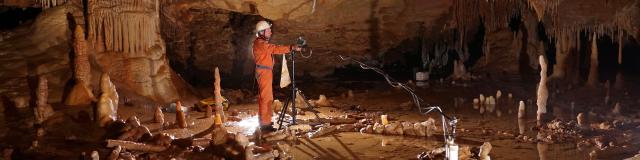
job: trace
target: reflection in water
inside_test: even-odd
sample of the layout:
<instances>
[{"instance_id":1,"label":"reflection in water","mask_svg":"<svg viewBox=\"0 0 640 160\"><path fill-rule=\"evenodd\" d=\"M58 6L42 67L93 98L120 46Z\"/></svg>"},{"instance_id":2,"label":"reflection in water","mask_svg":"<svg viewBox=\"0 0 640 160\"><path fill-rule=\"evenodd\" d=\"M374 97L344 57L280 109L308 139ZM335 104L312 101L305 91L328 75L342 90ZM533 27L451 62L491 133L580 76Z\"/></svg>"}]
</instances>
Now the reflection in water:
<instances>
[{"instance_id":1,"label":"reflection in water","mask_svg":"<svg viewBox=\"0 0 640 160\"><path fill-rule=\"evenodd\" d=\"M383 147L387 145L387 143L388 143L386 138L384 137L386 136L379 136L381 139L381 146Z\"/></svg>"},{"instance_id":2,"label":"reflection in water","mask_svg":"<svg viewBox=\"0 0 640 160\"><path fill-rule=\"evenodd\" d=\"M524 134L526 126L526 120L523 118L518 118L518 124L519 134L522 134L520 135Z\"/></svg>"},{"instance_id":3,"label":"reflection in water","mask_svg":"<svg viewBox=\"0 0 640 160\"><path fill-rule=\"evenodd\" d=\"M537 147L539 158L541 160L546 160L550 159L548 157L548 148L549 148L548 144L542 143L537 143Z\"/></svg>"}]
</instances>

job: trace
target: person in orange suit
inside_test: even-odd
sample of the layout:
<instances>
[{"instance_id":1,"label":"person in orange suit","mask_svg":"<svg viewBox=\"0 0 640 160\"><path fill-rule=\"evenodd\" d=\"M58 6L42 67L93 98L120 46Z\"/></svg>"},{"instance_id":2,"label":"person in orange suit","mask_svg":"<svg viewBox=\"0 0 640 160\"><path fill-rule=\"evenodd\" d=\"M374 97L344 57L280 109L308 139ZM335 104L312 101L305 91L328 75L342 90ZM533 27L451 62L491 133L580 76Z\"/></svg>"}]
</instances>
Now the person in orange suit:
<instances>
[{"instance_id":1,"label":"person in orange suit","mask_svg":"<svg viewBox=\"0 0 640 160\"><path fill-rule=\"evenodd\" d=\"M259 117L260 129L267 132L275 131L272 120L272 111L271 106L273 99L272 86L273 74L272 76L273 62L272 54L286 54L291 52L292 50L297 51L301 51L301 47L297 45L281 45L271 44L269 41L272 35L271 26L269 22L263 20L258 22L255 30L257 38L253 41L253 54L255 59L256 67L255 71L259 89L258 105L259 107Z\"/></svg>"}]
</instances>

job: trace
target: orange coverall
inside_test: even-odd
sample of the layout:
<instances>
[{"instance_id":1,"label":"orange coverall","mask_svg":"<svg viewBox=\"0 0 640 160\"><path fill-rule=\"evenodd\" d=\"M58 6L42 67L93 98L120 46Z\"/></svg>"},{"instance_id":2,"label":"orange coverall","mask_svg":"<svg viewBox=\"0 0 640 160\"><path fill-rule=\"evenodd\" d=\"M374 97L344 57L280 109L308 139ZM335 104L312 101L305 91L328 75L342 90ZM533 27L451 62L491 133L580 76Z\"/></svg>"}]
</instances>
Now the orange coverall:
<instances>
[{"instance_id":1,"label":"orange coverall","mask_svg":"<svg viewBox=\"0 0 640 160\"><path fill-rule=\"evenodd\" d=\"M279 45L271 44L267 41L263 39L255 38L253 45L253 54L255 59L256 67L256 78L258 83L259 91L258 103L259 107L259 119L260 125L271 125L272 121L272 111L271 106L273 99L272 87L272 83L273 75L272 76L273 61L272 54L285 54L290 53L291 47L287 45Z\"/></svg>"}]
</instances>

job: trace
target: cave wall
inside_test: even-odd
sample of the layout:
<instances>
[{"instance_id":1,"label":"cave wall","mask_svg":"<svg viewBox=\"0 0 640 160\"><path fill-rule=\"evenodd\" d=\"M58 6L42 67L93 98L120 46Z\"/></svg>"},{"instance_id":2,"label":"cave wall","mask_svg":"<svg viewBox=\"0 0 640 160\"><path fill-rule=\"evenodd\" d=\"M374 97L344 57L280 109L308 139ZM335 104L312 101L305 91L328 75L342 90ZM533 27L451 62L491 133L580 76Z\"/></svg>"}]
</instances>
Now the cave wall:
<instances>
[{"instance_id":1,"label":"cave wall","mask_svg":"<svg viewBox=\"0 0 640 160\"><path fill-rule=\"evenodd\" d=\"M174 51L169 51L169 57L178 68L189 68L197 73L182 72L181 74L197 74L198 78L204 74L212 73L212 66L220 66L223 73L235 77L250 76L253 71L253 62L250 51L250 43L254 37L252 31L255 23L261 16L274 22L274 35L272 42L279 44L289 44L294 43L296 38L302 34L314 51L311 59L298 58L296 71L297 75L307 74L316 77L320 77L332 74L335 68L343 66L345 62L339 60L338 55L347 55L362 59L363 58L382 61L389 50L404 40L431 34L436 35L442 31L446 22L445 20L451 6L451 1L443 0L431 0L427 2L418 0L394 1L388 0L364 0L360 1L340 0L317 0L313 10L313 1L287 1L283 0L263 1L241 0L243 1L190 1L170 2L163 7L165 11L163 22L164 30L169 32L163 32L169 48ZM236 31L232 28L242 28Z\"/></svg>"}]
</instances>

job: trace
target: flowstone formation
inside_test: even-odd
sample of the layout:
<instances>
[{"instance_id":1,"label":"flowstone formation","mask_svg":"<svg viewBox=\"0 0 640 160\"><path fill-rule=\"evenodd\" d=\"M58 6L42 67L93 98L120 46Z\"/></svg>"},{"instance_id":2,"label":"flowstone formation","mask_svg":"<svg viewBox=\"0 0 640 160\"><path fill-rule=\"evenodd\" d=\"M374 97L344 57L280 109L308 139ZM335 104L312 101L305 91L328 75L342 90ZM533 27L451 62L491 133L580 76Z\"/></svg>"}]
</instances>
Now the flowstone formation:
<instances>
[{"instance_id":1,"label":"flowstone formation","mask_svg":"<svg viewBox=\"0 0 640 160\"><path fill-rule=\"evenodd\" d=\"M160 1L154 0L117 1L105 0L97 0L89 2L87 21L89 25L88 32L88 40L91 47L96 51L95 56L99 66L104 72L108 72L115 85L123 91L128 91L155 101L167 103L177 100L180 96L179 89L182 85L182 80L174 74L168 64L165 54L165 46L164 42L160 36L159 23L159 10Z\"/></svg>"}]
</instances>

